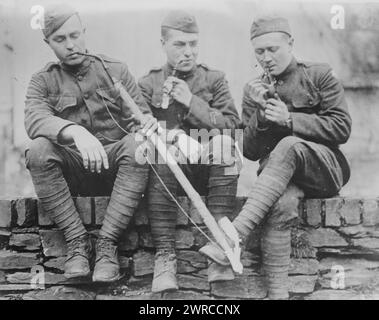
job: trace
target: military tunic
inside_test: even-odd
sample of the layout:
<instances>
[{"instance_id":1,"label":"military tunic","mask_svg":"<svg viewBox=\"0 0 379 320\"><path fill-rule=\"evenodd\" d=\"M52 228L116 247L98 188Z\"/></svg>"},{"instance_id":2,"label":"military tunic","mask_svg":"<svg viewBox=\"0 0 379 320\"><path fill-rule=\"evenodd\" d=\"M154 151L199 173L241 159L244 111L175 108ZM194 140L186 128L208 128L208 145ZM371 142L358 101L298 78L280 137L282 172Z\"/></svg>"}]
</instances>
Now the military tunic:
<instances>
[{"instance_id":1,"label":"military tunic","mask_svg":"<svg viewBox=\"0 0 379 320\"><path fill-rule=\"evenodd\" d=\"M270 153L283 137L292 135L310 142L309 145L312 149L312 143L321 144L328 147L335 155L343 170L345 184L349 178L350 172L346 159L338 147L349 139L351 128L351 120L346 103L342 86L335 76L329 65L322 63L299 62L294 58L283 73L276 77L275 89L280 98L287 106L292 118L292 131L288 128L279 126L273 123L263 124L258 121L257 114L258 106L251 98L249 94L249 86L245 85L242 106L243 111L242 116L244 131L244 156L254 161L259 160L261 164L260 172Z\"/></svg>"},{"instance_id":2,"label":"military tunic","mask_svg":"<svg viewBox=\"0 0 379 320\"><path fill-rule=\"evenodd\" d=\"M193 96L190 103L189 109L172 99L167 109L161 108L163 89L163 85L168 76L172 75L173 71L171 67L167 65L160 68L153 69L144 77L138 82L145 99L158 121L166 121L167 129L179 128L185 130L188 135L190 129L234 129L238 127L240 122L239 117L229 90L227 82L223 73L209 68L203 64L199 64L190 73L177 73L177 77L186 81Z\"/></svg>"},{"instance_id":3,"label":"military tunic","mask_svg":"<svg viewBox=\"0 0 379 320\"><path fill-rule=\"evenodd\" d=\"M50 63L40 71L33 75L27 91L25 113L25 127L30 138L45 137L57 144L60 131L69 125L76 124L84 127L97 138L103 145L119 141L125 134L112 119L107 110L106 106L120 125L125 129L130 121L131 112L123 105L121 98L99 60L89 56L79 67L72 67L59 63ZM150 113L150 109L146 104L135 82L126 65L119 61L101 55L111 76L121 81L127 91L144 113Z\"/></svg>"}]
</instances>

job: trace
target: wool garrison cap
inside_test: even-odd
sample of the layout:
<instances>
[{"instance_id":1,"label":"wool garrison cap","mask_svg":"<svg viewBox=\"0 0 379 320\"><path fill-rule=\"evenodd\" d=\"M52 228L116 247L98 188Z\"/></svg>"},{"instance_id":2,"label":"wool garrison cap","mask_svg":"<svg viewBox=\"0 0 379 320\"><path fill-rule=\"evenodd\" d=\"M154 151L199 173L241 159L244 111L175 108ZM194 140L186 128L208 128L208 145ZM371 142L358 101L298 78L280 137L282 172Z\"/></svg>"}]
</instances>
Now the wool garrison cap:
<instances>
[{"instance_id":1,"label":"wool garrison cap","mask_svg":"<svg viewBox=\"0 0 379 320\"><path fill-rule=\"evenodd\" d=\"M291 30L289 25L288 20L282 17L272 16L267 16L265 17L260 17L255 20L252 24L250 31L250 39L260 36L267 33L278 32L282 32L287 34L291 36Z\"/></svg>"},{"instance_id":2,"label":"wool garrison cap","mask_svg":"<svg viewBox=\"0 0 379 320\"><path fill-rule=\"evenodd\" d=\"M164 27L177 30L188 33L198 33L199 31L197 23L195 17L184 11L180 11L179 10L175 11L171 11L165 18L162 23L161 27Z\"/></svg>"},{"instance_id":3,"label":"wool garrison cap","mask_svg":"<svg viewBox=\"0 0 379 320\"><path fill-rule=\"evenodd\" d=\"M71 7L65 4L59 4L57 5L53 5L45 8L44 17L44 27L42 31L46 39L53 33L57 30L71 17L77 13L77 11Z\"/></svg>"}]
</instances>

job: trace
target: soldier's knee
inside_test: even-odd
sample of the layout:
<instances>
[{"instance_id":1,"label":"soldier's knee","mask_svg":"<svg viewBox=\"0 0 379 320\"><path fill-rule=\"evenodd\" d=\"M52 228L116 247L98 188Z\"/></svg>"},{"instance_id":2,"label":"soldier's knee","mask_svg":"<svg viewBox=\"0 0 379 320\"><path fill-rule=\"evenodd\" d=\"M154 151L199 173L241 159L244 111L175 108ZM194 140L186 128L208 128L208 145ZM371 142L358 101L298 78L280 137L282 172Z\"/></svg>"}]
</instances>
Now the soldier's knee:
<instances>
[{"instance_id":1,"label":"soldier's knee","mask_svg":"<svg viewBox=\"0 0 379 320\"><path fill-rule=\"evenodd\" d=\"M35 139L30 142L29 147L26 153L26 163L28 169L39 168L45 168L47 163L51 157L56 151L56 147L48 138L40 137Z\"/></svg>"},{"instance_id":2,"label":"soldier's knee","mask_svg":"<svg viewBox=\"0 0 379 320\"><path fill-rule=\"evenodd\" d=\"M126 162L130 165L144 167L148 165L144 156L142 148L144 143L143 139L139 139L136 134L128 134L120 140L120 148L118 154L118 163L122 163Z\"/></svg>"},{"instance_id":3,"label":"soldier's knee","mask_svg":"<svg viewBox=\"0 0 379 320\"><path fill-rule=\"evenodd\" d=\"M268 217L268 224L278 229L282 229L290 226L291 222L297 219L299 215L299 207L300 203L304 196L304 192L296 186L291 183L283 194L273 206L270 213Z\"/></svg>"},{"instance_id":4,"label":"soldier's knee","mask_svg":"<svg viewBox=\"0 0 379 320\"><path fill-rule=\"evenodd\" d=\"M214 137L213 138L211 142L211 149L213 156L213 163L216 164L231 164L235 162L235 145L234 141L230 136L226 135L221 135L221 134Z\"/></svg>"},{"instance_id":5,"label":"soldier's knee","mask_svg":"<svg viewBox=\"0 0 379 320\"><path fill-rule=\"evenodd\" d=\"M273 152L283 154L285 154L289 152L293 152L297 153L304 149L305 145L304 144L304 140L300 138L292 136L287 136L280 140L276 146Z\"/></svg>"}]
</instances>

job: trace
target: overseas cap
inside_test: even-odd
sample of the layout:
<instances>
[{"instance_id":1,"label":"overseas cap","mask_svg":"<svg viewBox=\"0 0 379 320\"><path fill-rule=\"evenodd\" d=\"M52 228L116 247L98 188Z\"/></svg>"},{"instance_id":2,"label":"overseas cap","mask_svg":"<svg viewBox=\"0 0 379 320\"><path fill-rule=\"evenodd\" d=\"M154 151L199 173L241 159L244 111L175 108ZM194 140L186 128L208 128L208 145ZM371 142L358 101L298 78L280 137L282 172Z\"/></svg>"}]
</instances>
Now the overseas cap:
<instances>
[{"instance_id":1,"label":"overseas cap","mask_svg":"<svg viewBox=\"0 0 379 320\"><path fill-rule=\"evenodd\" d=\"M45 8L44 17L44 29L41 29L46 39L53 33L57 30L71 17L76 14L78 14L76 10L69 6L65 4L61 4L57 5L53 5Z\"/></svg>"},{"instance_id":2,"label":"overseas cap","mask_svg":"<svg viewBox=\"0 0 379 320\"><path fill-rule=\"evenodd\" d=\"M171 11L165 18L162 23L161 27L164 27L177 30L188 33L198 33L199 31L195 17L184 11L180 11L178 10L176 11Z\"/></svg>"},{"instance_id":3,"label":"overseas cap","mask_svg":"<svg viewBox=\"0 0 379 320\"><path fill-rule=\"evenodd\" d=\"M282 17L272 16L266 16L264 17L260 17L255 20L252 24L250 31L250 38L251 40L256 37L260 36L267 33L278 32L282 32L287 34L291 37L291 30L289 25L288 20Z\"/></svg>"}]
</instances>

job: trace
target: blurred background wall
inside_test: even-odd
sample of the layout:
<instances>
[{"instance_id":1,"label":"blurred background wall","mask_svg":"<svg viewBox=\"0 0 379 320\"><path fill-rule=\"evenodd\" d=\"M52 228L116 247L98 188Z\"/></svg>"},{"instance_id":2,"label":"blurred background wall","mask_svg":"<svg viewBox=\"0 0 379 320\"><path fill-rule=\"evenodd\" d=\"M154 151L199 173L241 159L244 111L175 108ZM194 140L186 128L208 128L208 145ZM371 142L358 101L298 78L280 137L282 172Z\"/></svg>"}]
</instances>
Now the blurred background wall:
<instances>
[{"instance_id":1,"label":"blurred background wall","mask_svg":"<svg viewBox=\"0 0 379 320\"><path fill-rule=\"evenodd\" d=\"M349 142L342 147L352 165L352 178L341 194L349 196L379 196L379 190L379 31L379 3L372 3L321 1L315 2L305 1L301 2L229 0L178 1L138 0L89 0L73 1L66 1L78 9L87 28L86 37L88 49L93 52L106 54L126 62L137 79L147 73L151 67L162 65L165 61L160 46L160 23L168 10L182 8L196 15L200 29L200 50L199 61L225 72L237 107L240 108L243 85L259 73L249 40L249 28L254 17L261 14L274 13L286 16L290 21L295 39L295 53L298 59L326 62L332 66L344 85L353 121L353 131ZM34 195L34 191L27 172L24 168L23 151L28 142L23 123L23 115L25 92L32 73L42 68L47 62L57 60L42 39L41 31L32 29L30 23L33 16L31 7L58 1L18 0L0 0L0 196ZM239 184L239 194L245 194L255 179L256 164L246 160ZM338 4L344 11L343 29L332 29L331 22L336 13L332 7Z\"/></svg>"}]
</instances>

